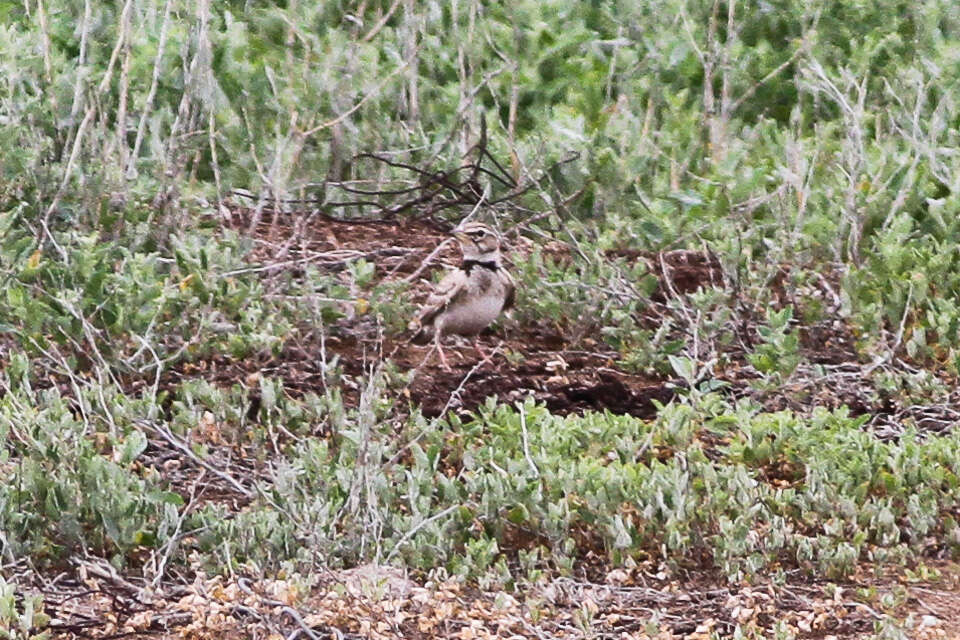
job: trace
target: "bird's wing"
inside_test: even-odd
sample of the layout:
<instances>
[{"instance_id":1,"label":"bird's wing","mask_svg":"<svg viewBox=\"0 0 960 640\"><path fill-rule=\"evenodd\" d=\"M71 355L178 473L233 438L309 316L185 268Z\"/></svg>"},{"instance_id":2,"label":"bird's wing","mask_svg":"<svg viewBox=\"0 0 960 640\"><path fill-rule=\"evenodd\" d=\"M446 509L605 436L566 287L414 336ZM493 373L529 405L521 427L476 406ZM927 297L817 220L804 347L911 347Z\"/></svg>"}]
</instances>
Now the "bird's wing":
<instances>
[{"instance_id":1,"label":"bird's wing","mask_svg":"<svg viewBox=\"0 0 960 640\"><path fill-rule=\"evenodd\" d=\"M421 326L428 324L443 310L466 292L467 274L461 269L457 269L447 274L436 286L433 292L428 298L421 310L419 318Z\"/></svg>"},{"instance_id":2,"label":"bird's wing","mask_svg":"<svg viewBox=\"0 0 960 640\"><path fill-rule=\"evenodd\" d=\"M506 290L505 300L502 311L506 311L513 307L515 302L516 286L515 281L508 271L502 268L497 271L505 286Z\"/></svg>"}]
</instances>

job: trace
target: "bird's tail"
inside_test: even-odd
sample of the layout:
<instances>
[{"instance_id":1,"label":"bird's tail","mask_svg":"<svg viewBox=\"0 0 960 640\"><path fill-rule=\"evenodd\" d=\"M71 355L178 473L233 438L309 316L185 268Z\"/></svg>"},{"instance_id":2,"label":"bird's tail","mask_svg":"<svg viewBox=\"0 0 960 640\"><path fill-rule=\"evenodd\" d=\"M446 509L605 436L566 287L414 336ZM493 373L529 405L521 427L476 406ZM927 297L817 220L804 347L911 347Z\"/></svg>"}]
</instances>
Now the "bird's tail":
<instances>
[{"instance_id":1,"label":"bird's tail","mask_svg":"<svg viewBox=\"0 0 960 640\"><path fill-rule=\"evenodd\" d=\"M424 345L429 344L433 337L433 329L432 325L426 325L420 327L408 341L417 345Z\"/></svg>"}]
</instances>

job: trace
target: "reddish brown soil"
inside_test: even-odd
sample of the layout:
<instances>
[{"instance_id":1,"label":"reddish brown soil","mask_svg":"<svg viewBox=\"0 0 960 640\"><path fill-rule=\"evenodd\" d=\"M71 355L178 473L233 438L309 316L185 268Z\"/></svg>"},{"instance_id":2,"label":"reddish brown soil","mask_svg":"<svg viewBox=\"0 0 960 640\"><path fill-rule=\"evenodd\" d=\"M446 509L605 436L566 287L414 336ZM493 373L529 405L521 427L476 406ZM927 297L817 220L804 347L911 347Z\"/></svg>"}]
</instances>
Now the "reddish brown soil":
<instances>
[{"instance_id":1,"label":"reddish brown soil","mask_svg":"<svg viewBox=\"0 0 960 640\"><path fill-rule=\"evenodd\" d=\"M452 368L446 371L430 348L410 345L407 333L383 335L368 316L351 309L334 327L300 327L278 356L263 356L236 360L221 356L188 364L166 374L168 386L184 378L199 376L225 386L263 375L281 377L292 394L323 391L321 352L325 349L328 359L337 356L346 373L354 376L370 371L389 359L402 371L413 372L411 383L401 394L430 417L449 409L472 410L492 396L505 403L532 396L556 413L608 410L615 413L652 417L656 403L668 402L682 383L677 377L636 375L617 366L620 355L601 341L582 337L574 344L560 327L503 322L479 337L478 342L491 357L486 363L466 340L447 339L444 346ZM307 262L324 272L337 274L359 256L375 266L375 279L381 282L406 280L411 303L420 303L428 294L431 276L460 262L460 253L450 238L438 222L408 218L379 221L343 221L318 214L264 212L255 225L252 210L236 207L222 224L253 239L255 245L249 260L259 269L268 290L276 276L303 278ZM878 405L875 392L848 375L837 381L804 374L772 393L759 392L752 383L757 374L742 366L745 353L757 343L756 327L763 314L740 299L736 285L725 277L717 257L708 251L677 250L655 253L621 249L608 251L610 259L644 263L658 281L640 324L654 329L662 320L667 301L709 286L726 291L738 321L729 328L738 341L726 355L734 364L717 373L733 396L750 395L772 410L849 406L854 414L893 414L898 407ZM799 327L802 354L811 365L859 367L852 333L829 313L823 321ZM784 267L769 287L775 304L801 307L789 282L789 269ZM550 241L541 248L558 264L574 260L568 245ZM531 242L515 234L507 238L507 255L517 258L530 250ZM833 299L835 284L823 278L823 299ZM358 393L345 389L347 402L356 402Z\"/></svg>"},{"instance_id":2,"label":"reddish brown soil","mask_svg":"<svg viewBox=\"0 0 960 640\"><path fill-rule=\"evenodd\" d=\"M428 416L437 416L445 409L473 409L491 395L506 403L532 396L558 414L606 409L616 413L650 418L655 412L654 402L667 403L675 394L669 380L636 375L620 370L615 363L619 354L594 341L586 341L593 350L572 347L556 327L508 325L507 331L486 331L477 339L485 353L492 355L486 362L467 340L446 339L444 349L452 369L444 369L432 348L407 344L408 334L380 336L352 320L330 329L324 343L328 358L337 355L347 374L358 375L376 365L386 354L401 370L416 371L405 395ZM343 267L335 252L359 252L376 265L376 277L386 280L407 278L412 283L414 300L425 299L433 270L447 268L459 262L459 252L452 241L435 256L427 269L420 266L448 236L433 223L409 219L383 222L344 222L317 215L306 224L292 225L267 213L253 231L258 243L250 261L263 264L295 263L284 268L296 275L303 257L317 256L313 263L337 271ZM241 361L221 359L195 365L199 370L174 372L169 383L182 376L199 375L228 384L258 373L283 376L288 389L295 393L321 390L318 335L311 340L288 346L280 357ZM673 291L688 292L707 282L720 282L719 266L712 257L681 251L667 253L650 265L658 273L667 265ZM239 232L250 233L250 210L236 210L228 224ZM612 257L650 260L638 253L619 252ZM528 250L520 239L511 247L515 252ZM659 290L653 297L664 297Z\"/></svg>"}]
</instances>

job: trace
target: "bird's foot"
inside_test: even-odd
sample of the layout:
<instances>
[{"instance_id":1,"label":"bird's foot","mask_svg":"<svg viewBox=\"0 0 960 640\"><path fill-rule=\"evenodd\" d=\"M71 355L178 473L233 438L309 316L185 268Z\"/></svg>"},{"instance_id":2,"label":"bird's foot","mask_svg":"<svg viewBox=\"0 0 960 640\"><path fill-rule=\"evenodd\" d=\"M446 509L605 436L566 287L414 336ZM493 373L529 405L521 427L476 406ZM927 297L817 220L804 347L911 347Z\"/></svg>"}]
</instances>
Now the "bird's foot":
<instances>
[{"instance_id":1,"label":"bird's foot","mask_svg":"<svg viewBox=\"0 0 960 640\"><path fill-rule=\"evenodd\" d=\"M478 340L474 338L473 345L478 354L484 362L490 362L492 355L486 353L482 348Z\"/></svg>"},{"instance_id":2,"label":"bird's foot","mask_svg":"<svg viewBox=\"0 0 960 640\"><path fill-rule=\"evenodd\" d=\"M486 353L477 340L473 340L473 346L481 359L477 365L479 367L483 365L488 363L492 363L494 355L496 354L497 350L491 353Z\"/></svg>"},{"instance_id":3,"label":"bird's foot","mask_svg":"<svg viewBox=\"0 0 960 640\"><path fill-rule=\"evenodd\" d=\"M449 364L442 348L438 342L437 348L442 366L444 370L448 372L452 372L453 370Z\"/></svg>"}]
</instances>

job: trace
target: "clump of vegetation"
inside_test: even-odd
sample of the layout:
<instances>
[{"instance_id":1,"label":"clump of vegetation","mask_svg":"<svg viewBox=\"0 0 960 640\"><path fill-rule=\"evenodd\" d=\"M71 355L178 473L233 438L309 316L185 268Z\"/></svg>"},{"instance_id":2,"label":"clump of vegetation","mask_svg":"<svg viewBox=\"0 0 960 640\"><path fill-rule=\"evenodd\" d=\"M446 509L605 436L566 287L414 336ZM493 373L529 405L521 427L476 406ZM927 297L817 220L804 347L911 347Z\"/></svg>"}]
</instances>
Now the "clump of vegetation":
<instances>
[{"instance_id":1,"label":"clump of vegetation","mask_svg":"<svg viewBox=\"0 0 960 640\"><path fill-rule=\"evenodd\" d=\"M408 425L408 442L373 428L343 433L343 445L333 450L325 440L309 439L273 471L264 500L233 520L213 525L208 545L218 562L270 562L281 548L305 561L318 555L330 564L353 563L366 555L382 562L403 559L406 565L426 570L440 565L474 579L493 569L508 584L527 577L522 559L535 552L538 572L549 566L562 574L574 572L577 561L597 551L615 566L655 557L678 570L708 561L734 581L765 575L775 567L798 566L813 575L844 576L866 561L879 564L905 561L958 536L951 513L960 497L955 437L924 440L912 431L896 442L882 442L862 429L863 421L843 411L818 411L807 418L788 412L770 414L748 404L729 406L719 396L703 396L697 408L686 404L670 405L651 423L627 416L594 414L561 418L530 402L514 407L487 405L477 415L440 424ZM381 462L366 467L370 456Z\"/></svg>"}]
</instances>

